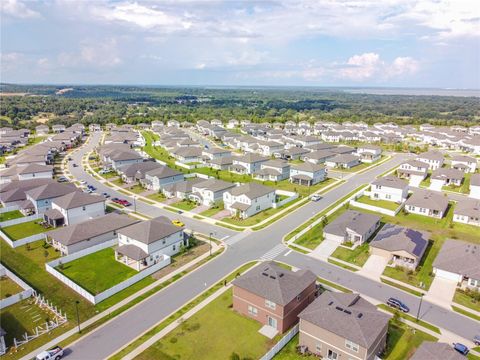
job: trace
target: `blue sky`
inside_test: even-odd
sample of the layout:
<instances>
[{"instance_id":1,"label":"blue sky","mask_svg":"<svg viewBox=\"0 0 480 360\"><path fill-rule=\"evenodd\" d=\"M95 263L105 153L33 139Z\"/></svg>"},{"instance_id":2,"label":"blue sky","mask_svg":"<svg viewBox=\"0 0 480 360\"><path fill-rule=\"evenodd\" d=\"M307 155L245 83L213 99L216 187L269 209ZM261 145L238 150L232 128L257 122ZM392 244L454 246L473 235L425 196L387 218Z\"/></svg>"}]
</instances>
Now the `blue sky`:
<instances>
[{"instance_id":1,"label":"blue sky","mask_svg":"<svg viewBox=\"0 0 480 360\"><path fill-rule=\"evenodd\" d=\"M199 85L290 85L323 86L371 86L480 88L480 6L474 1L454 0L403 1L396 0L294 1L199 1L179 0L156 1L2 0L1 7L1 81L24 83Z\"/></svg>"}]
</instances>

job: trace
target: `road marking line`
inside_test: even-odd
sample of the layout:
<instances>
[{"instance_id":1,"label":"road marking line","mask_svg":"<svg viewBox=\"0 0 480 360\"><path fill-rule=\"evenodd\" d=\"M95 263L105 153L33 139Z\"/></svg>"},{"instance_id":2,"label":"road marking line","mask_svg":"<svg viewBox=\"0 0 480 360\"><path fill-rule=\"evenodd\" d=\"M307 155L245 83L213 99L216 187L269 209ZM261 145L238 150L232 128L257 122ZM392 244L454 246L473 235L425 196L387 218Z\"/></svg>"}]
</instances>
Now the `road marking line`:
<instances>
[{"instance_id":1,"label":"road marking line","mask_svg":"<svg viewBox=\"0 0 480 360\"><path fill-rule=\"evenodd\" d=\"M293 250L289 250L288 252L284 254L284 256L288 256Z\"/></svg>"},{"instance_id":2,"label":"road marking line","mask_svg":"<svg viewBox=\"0 0 480 360\"><path fill-rule=\"evenodd\" d=\"M227 235L222 238L219 240L223 241L231 236Z\"/></svg>"}]
</instances>

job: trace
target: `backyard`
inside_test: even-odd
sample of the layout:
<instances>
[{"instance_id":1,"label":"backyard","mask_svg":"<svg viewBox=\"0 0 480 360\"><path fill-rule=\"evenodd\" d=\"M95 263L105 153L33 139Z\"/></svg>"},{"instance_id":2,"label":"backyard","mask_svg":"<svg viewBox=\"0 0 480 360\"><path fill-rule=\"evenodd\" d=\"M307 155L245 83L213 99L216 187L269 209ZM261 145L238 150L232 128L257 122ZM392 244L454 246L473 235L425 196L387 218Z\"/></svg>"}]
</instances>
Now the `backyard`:
<instances>
[{"instance_id":1,"label":"backyard","mask_svg":"<svg viewBox=\"0 0 480 360\"><path fill-rule=\"evenodd\" d=\"M48 229L37 223L41 220L34 220L32 221L23 223L2 228L2 230L10 239L14 241L45 232L50 229Z\"/></svg>"},{"instance_id":2,"label":"backyard","mask_svg":"<svg viewBox=\"0 0 480 360\"><path fill-rule=\"evenodd\" d=\"M113 247L101 250L56 267L56 269L73 281L94 295L102 292L127 279L138 273L137 271L115 260ZM150 278L152 283L154 278Z\"/></svg>"},{"instance_id":3,"label":"backyard","mask_svg":"<svg viewBox=\"0 0 480 360\"><path fill-rule=\"evenodd\" d=\"M137 183L138 184L136 184L132 186L127 188L130 191L137 194L140 194L146 191L147 191L143 186Z\"/></svg>"},{"instance_id":4,"label":"backyard","mask_svg":"<svg viewBox=\"0 0 480 360\"><path fill-rule=\"evenodd\" d=\"M0 300L3 299L7 298L20 292L24 290L18 285L18 284L8 277L7 276L3 276L1 277L0 278Z\"/></svg>"},{"instance_id":5,"label":"backyard","mask_svg":"<svg viewBox=\"0 0 480 360\"><path fill-rule=\"evenodd\" d=\"M19 218L24 217L24 216L21 212L17 210L12 210L14 211L11 211L3 213L0 214L0 222L11 220Z\"/></svg>"},{"instance_id":6,"label":"backyard","mask_svg":"<svg viewBox=\"0 0 480 360\"><path fill-rule=\"evenodd\" d=\"M237 313L231 308L232 302L232 290L230 289L209 304L159 341L154 344L136 358L140 360L153 359L191 359L202 360L229 359L233 352L243 358L259 359L278 339L270 340L258 332L262 325L256 321L243 316Z\"/></svg>"},{"instance_id":7,"label":"backyard","mask_svg":"<svg viewBox=\"0 0 480 360\"><path fill-rule=\"evenodd\" d=\"M373 200L368 196L363 195L354 201L361 203L390 210L395 211L400 205L394 202L389 201L385 200Z\"/></svg>"},{"instance_id":8,"label":"backyard","mask_svg":"<svg viewBox=\"0 0 480 360\"><path fill-rule=\"evenodd\" d=\"M465 194L468 194L470 190L470 179L472 174L470 173L466 173L463 181L461 185L459 186L444 186L443 185L442 190L457 192Z\"/></svg>"}]
</instances>

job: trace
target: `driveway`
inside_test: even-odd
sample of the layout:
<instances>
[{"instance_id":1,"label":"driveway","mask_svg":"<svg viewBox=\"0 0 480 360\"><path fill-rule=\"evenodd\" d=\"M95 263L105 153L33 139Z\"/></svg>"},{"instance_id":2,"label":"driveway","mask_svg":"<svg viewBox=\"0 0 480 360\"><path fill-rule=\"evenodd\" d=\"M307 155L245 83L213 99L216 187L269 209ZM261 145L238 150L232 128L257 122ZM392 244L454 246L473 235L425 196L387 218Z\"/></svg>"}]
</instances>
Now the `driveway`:
<instances>
[{"instance_id":1,"label":"driveway","mask_svg":"<svg viewBox=\"0 0 480 360\"><path fill-rule=\"evenodd\" d=\"M387 258L377 255L372 254L368 259L362 268L357 273L366 277L379 281L382 274L388 262Z\"/></svg>"},{"instance_id":2,"label":"driveway","mask_svg":"<svg viewBox=\"0 0 480 360\"><path fill-rule=\"evenodd\" d=\"M433 182L432 182L429 188L429 190L437 191L441 191L442 189L442 184L439 182L435 181Z\"/></svg>"},{"instance_id":3,"label":"driveway","mask_svg":"<svg viewBox=\"0 0 480 360\"><path fill-rule=\"evenodd\" d=\"M328 257L330 257L339 245L339 243L335 241L331 240L325 240L321 242L321 243L314 251L310 253L310 256L322 260L327 261Z\"/></svg>"},{"instance_id":4,"label":"driveway","mask_svg":"<svg viewBox=\"0 0 480 360\"><path fill-rule=\"evenodd\" d=\"M200 213L209 209L210 207L206 205L200 205L190 211L193 213L197 213L196 214Z\"/></svg>"},{"instance_id":5,"label":"driveway","mask_svg":"<svg viewBox=\"0 0 480 360\"><path fill-rule=\"evenodd\" d=\"M411 176L409 183L410 186L415 187L419 187L420 184L422 180L423 179L419 176Z\"/></svg>"},{"instance_id":6,"label":"driveway","mask_svg":"<svg viewBox=\"0 0 480 360\"><path fill-rule=\"evenodd\" d=\"M429 290L424 298L431 302L448 309L451 310L451 303L457 287L457 281L453 280L446 279L439 276L435 276Z\"/></svg>"}]
</instances>

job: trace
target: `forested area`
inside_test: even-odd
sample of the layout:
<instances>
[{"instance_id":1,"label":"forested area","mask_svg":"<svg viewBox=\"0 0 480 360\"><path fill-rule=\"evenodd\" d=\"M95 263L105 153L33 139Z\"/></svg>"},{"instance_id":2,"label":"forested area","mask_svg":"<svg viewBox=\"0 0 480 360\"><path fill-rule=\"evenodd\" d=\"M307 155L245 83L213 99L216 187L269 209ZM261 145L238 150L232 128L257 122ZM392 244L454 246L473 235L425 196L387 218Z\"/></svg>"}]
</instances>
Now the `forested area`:
<instances>
[{"instance_id":1,"label":"forested area","mask_svg":"<svg viewBox=\"0 0 480 360\"><path fill-rule=\"evenodd\" d=\"M341 122L348 121L364 121L368 123L383 122L395 122L401 124L418 124L426 122L439 125L471 125L480 123L480 105L478 97L383 95L374 95L347 93L337 89L303 88L204 88L109 86L72 86L72 89L59 95L56 91L70 87L63 86L11 85L3 84L0 88L3 93L22 93L27 95L21 96L2 96L0 110L0 126L29 127L35 126L34 120L42 114L48 114L49 124L61 123L69 125L79 121L85 124L96 123L104 124L109 122L134 124L149 121L175 119L181 121L190 121L218 119L226 121L233 118L239 120L247 119L256 122L293 121L305 120L313 122L320 120Z\"/></svg>"}]
</instances>

